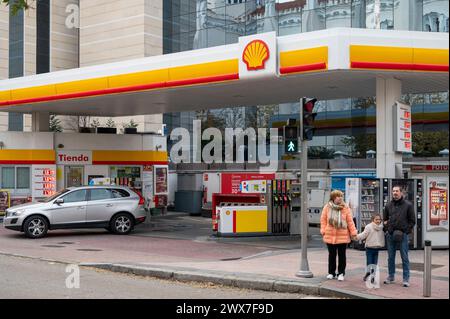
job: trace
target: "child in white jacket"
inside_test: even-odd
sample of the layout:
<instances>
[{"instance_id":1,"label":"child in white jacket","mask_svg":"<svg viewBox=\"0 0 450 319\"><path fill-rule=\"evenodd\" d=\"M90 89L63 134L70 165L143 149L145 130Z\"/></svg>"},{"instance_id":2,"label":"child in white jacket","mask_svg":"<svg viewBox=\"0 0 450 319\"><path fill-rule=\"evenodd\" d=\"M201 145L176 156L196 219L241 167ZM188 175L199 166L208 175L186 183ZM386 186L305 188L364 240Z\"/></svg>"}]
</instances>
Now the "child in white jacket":
<instances>
[{"instance_id":1,"label":"child in white jacket","mask_svg":"<svg viewBox=\"0 0 450 319\"><path fill-rule=\"evenodd\" d=\"M378 256L379 250L385 246L385 235L383 231L383 225L381 215L377 213L378 214L373 214L371 218L372 222L365 227L363 232L357 235L356 238L358 240L365 240L366 254L366 262L367 264L366 273L363 279L365 282L369 276L373 273L377 266L378 260Z\"/></svg>"}]
</instances>

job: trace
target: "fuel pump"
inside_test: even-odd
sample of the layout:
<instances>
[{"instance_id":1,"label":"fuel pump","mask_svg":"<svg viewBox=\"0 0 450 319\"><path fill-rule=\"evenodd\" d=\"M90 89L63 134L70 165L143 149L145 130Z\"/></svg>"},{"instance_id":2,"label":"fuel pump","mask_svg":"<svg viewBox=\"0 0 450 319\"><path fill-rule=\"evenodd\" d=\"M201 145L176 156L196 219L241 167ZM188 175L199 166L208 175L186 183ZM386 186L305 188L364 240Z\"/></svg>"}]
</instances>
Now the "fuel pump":
<instances>
[{"instance_id":1,"label":"fuel pump","mask_svg":"<svg viewBox=\"0 0 450 319\"><path fill-rule=\"evenodd\" d=\"M290 220L289 231L291 235L301 235L301 221L300 217L301 207L301 183L293 182L290 187L291 192L291 200L290 205L291 209L290 214Z\"/></svg>"},{"instance_id":2,"label":"fuel pump","mask_svg":"<svg viewBox=\"0 0 450 319\"><path fill-rule=\"evenodd\" d=\"M282 223L283 205L283 201L282 184L282 180L277 180L277 192L279 199L278 207L277 224L277 231L279 234L282 230Z\"/></svg>"},{"instance_id":3,"label":"fuel pump","mask_svg":"<svg viewBox=\"0 0 450 319\"><path fill-rule=\"evenodd\" d=\"M285 232L286 217L288 209L287 204L286 184L286 180L281 180L281 193L282 199L281 216L281 220L280 231L281 233Z\"/></svg>"},{"instance_id":4,"label":"fuel pump","mask_svg":"<svg viewBox=\"0 0 450 319\"><path fill-rule=\"evenodd\" d=\"M280 188L280 181L278 180L273 180L275 187L274 186L273 191L274 197L273 195L274 200L273 219L273 227L274 233L278 233L280 230L280 217L281 211L280 213L281 207L281 197L279 192Z\"/></svg>"},{"instance_id":5,"label":"fuel pump","mask_svg":"<svg viewBox=\"0 0 450 319\"><path fill-rule=\"evenodd\" d=\"M292 199L291 194L291 180L287 180L286 183L287 208L286 221L285 228L284 232L289 233L290 231L291 204Z\"/></svg>"}]
</instances>

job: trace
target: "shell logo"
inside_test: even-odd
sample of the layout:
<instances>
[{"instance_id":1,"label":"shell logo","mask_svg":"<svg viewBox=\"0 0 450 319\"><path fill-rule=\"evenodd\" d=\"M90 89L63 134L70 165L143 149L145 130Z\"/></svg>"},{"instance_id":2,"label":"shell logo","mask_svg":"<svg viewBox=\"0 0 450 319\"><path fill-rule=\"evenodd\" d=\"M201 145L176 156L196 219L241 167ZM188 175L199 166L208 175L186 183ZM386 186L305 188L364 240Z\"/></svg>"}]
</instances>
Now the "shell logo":
<instances>
[{"instance_id":1,"label":"shell logo","mask_svg":"<svg viewBox=\"0 0 450 319\"><path fill-rule=\"evenodd\" d=\"M269 58L269 50L268 46L264 41L260 40L254 40L248 43L243 52L242 59L247 66L247 70L259 70L265 68L265 63Z\"/></svg>"}]
</instances>

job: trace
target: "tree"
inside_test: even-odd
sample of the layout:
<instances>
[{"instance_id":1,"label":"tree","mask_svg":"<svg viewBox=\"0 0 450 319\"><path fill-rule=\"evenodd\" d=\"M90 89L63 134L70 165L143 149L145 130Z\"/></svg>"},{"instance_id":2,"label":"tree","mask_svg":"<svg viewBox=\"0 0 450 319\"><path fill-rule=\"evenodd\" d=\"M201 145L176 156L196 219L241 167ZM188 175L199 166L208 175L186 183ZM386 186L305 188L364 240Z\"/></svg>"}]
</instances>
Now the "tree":
<instances>
[{"instance_id":1,"label":"tree","mask_svg":"<svg viewBox=\"0 0 450 319\"><path fill-rule=\"evenodd\" d=\"M321 146L313 146L308 148L308 158L313 159L333 159L334 153L335 151L336 150Z\"/></svg>"},{"instance_id":2,"label":"tree","mask_svg":"<svg viewBox=\"0 0 450 319\"><path fill-rule=\"evenodd\" d=\"M8 6L11 6L11 11L12 15L14 15L21 10L27 10L31 7L33 7L33 4L37 1L35 0L2 0L0 1Z\"/></svg>"},{"instance_id":3,"label":"tree","mask_svg":"<svg viewBox=\"0 0 450 319\"><path fill-rule=\"evenodd\" d=\"M78 116L79 127L89 127L90 125L90 116Z\"/></svg>"},{"instance_id":4,"label":"tree","mask_svg":"<svg viewBox=\"0 0 450 319\"><path fill-rule=\"evenodd\" d=\"M376 106L376 101L375 97L368 97L366 98L357 98L353 99L353 108L356 109L368 109Z\"/></svg>"},{"instance_id":5,"label":"tree","mask_svg":"<svg viewBox=\"0 0 450 319\"><path fill-rule=\"evenodd\" d=\"M91 124L91 127L96 128L100 126L100 123L98 119L94 119Z\"/></svg>"},{"instance_id":6,"label":"tree","mask_svg":"<svg viewBox=\"0 0 450 319\"><path fill-rule=\"evenodd\" d=\"M140 125L137 123L133 121L135 120L131 119L130 122L126 123L122 123L121 133L124 133L126 128L136 128Z\"/></svg>"},{"instance_id":7,"label":"tree","mask_svg":"<svg viewBox=\"0 0 450 319\"><path fill-rule=\"evenodd\" d=\"M348 136L341 139L342 143L349 148L349 152L352 157L365 157L368 150L376 150L376 134L359 134L352 136Z\"/></svg>"},{"instance_id":8,"label":"tree","mask_svg":"<svg viewBox=\"0 0 450 319\"><path fill-rule=\"evenodd\" d=\"M448 140L449 136L449 131L420 131L418 132L413 132L412 137L412 145L415 158L416 157L435 157L439 156L439 151L449 148L449 144Z\"/></svg>"},{"instance_id":9,"label":"tree","mask_svg":"<svg viewBox=\"0 0 450 319\"><path fill-rule=\"evenodd\" d=\"M50 131L55 132L62 132L63 130L60 119L57 118L56 115L50 115L50 120L49 127Z\"/></svg>"},{"instance_id":10,"label":"tree","mask_svg":"<svg viewBox=\"0 0 450 319\"><path fill-rule=\"evenodd\" d=\"M105 125L107 126L105 127L114 128L116 127L116 124L112 118L109 118L106 123Z\"/></svg>"}]
</instances>

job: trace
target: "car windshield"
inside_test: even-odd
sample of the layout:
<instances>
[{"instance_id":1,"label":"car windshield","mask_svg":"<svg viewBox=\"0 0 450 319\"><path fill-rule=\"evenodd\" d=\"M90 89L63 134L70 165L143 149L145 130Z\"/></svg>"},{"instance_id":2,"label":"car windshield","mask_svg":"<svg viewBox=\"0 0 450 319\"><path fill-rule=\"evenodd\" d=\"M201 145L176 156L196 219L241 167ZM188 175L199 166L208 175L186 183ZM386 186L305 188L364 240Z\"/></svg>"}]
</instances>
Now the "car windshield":
<instances>
[{"instance_id":1,"label":"car windshield","mask_svg":"<svg viewBox=\"0 0 450 319\"><path fill-rule=\"evenodd\" d=\"M69 189L64 189L60 191L51 196L44 199L39 202L49 202L53 200L59 196L69 191Z\"/></svg>"}]
</instances>

